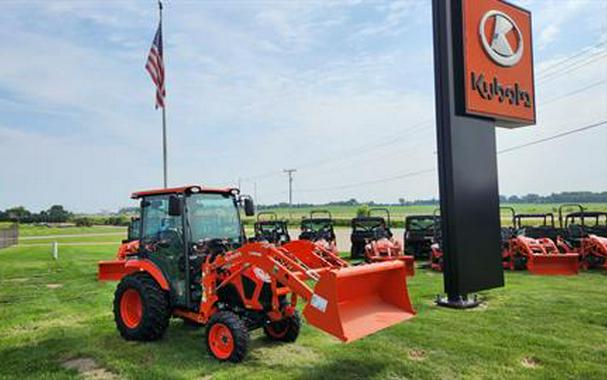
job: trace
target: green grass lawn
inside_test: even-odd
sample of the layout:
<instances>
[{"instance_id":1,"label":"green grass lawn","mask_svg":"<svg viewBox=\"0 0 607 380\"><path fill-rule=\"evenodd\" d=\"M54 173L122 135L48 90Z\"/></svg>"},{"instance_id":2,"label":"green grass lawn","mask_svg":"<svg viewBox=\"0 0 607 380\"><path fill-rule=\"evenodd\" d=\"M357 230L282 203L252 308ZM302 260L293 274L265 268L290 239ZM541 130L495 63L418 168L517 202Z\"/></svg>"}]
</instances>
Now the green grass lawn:
<instances>
[{"instance_id":1,"label":"green grass lawn","mask_svg":"<svg viewBox=\"0 0 607 380\"><path fill-rule=\"evenodd\" d=\"M30 224L20 224L19 229L20 238L21 237L57 235L73 235L99 233L109 233L124 232L126 235L126 227L114 226L103 226L81 227L70 226L68 227L53 227L37 226Z\"/></svg>"},{"instance_id":2,"label":"green grass lawn","mask_svg":"<svg viewBox=\"0 0 607 380\"><path fill-rule=\"evenodd\" d=\"M154 343L136 343L123 341L115 329L111 310L115 283L100 283L95 280L97 260L114 258L116 246L61 246L59 262L52 261L47 247L14 247L0 251L0 379L48 378L57 379L78 377L78 371L64 367L74 359L89 360L86 375L112 376L137 379L233 379L237 378L282 379L341 379L470 378L565 378L604 379L607 374L607 276L601 272L583 273L576 277L539 277L521 273L507 273L507 288L480 293L488 300L483 307L467 311L447 310L434 306L432 300L442 287L441 275L421 269L409 283L409 291L418 315L412 320L350 344L343 344L305 324L299 339L295 344L274 344L267 341L259 331L254 332L248 358L241 364L220 364L208 356L204 344L204 329L191 329L178 320L173 321L164 339Z\"/></svg>"}]
</instances>

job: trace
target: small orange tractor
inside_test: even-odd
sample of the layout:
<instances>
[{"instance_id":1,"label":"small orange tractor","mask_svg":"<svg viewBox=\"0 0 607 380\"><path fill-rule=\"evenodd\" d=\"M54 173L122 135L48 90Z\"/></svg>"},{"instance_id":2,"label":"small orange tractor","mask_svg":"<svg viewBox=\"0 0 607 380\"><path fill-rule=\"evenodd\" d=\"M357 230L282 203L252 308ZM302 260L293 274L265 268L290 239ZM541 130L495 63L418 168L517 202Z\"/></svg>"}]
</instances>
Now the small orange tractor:
<instances>
[{"instance_id":1,"label":"small orange tractor","mask_svg":"<svg viewBox=\"0 0 607 380\"><path fill-rule=\"evenodd\" d=\"M331 251L334 255L339 255L333 221L332 214L327 210L311 210L308 218L303 218L300 225L301 231L299 238L301 240L308 240L325 249Z\"/></svg>"},{"instance_id":2,"label":"small orange tractor","mask_svg":"<svg viewBox=\"0 0 607 380\"><path fill-rule=\"evenodd\" d=\"M137 252L139 248L139 235L141 226L139 218L132 218L128 226L127 238L123 240L119 248L117 255L118 259L125 259L127 255L132 254Z\"/></svg>"},{"instance_id":3,"label":"small orange tractor","mask_svg":"<svg viewBox=\"0 0 607 380\"><path fill-rule=\"evenodd\" d=\"M257 219L254 225L254 238L250 241L261 242L266 242L279 245L289 242L291 239L288 230L288 225L286 220L279 220L275 212L258 212Z\"/></svg>"},{"instance_id":4,"label":"small orange tractor","mask_svg":"<svg viewBox=\"0 0 607 380\"><path fill-rule=\"evenodd\" d=\"M140 201L141 224L138 249L114 260L98 262L98 279L102 281L119 281L114 298L114 318L118 331L126 340L143 341L159 340L164 334L172 316L206 326L206 346L210 354L221 361L239 362L244 359L248 347L250 330L261 328L271 341L295 342L301 329L301 321L296 306L299 300L304 301L303 314L308 323L346 342L353 341L411 318L415 314L408 295L405 264L399 260L358 266L348 266L341 259L321 250L311 241L296 240L279 246L264 242L247 243L240 217L239 209L243 206L246 216L254 215L253 201L235 189L216 189L199 186L182 187L136 192L132 197Z\"/></svg>"},{"instance_id":5,"label":"small orange tractor","mask_svg":"<svg viewBox=\"0 0 607 380\"><path fill-rule=\"evenodd\" d=\"M570 251L561 254L555 242L558 231L555 227L553 213L545 214L515 214L513 222L515 232L508 242L506 253L507 269L514 270L527 269L531 274L548 275L574 275L578 273L578 254ZM538 226L531 224L531 220L542 220L542 224Z\"/></svg>"},{"instance_id":6,"label":"small orange tractor","mask_svg":"<svg viewBox=\"0 0 607 380\"><path fill-rule=\"evenodd\" d=\"M580 265L582 269L593 269L602 268L607 269L607 212L587 211L580 205L574 204L563 205L559 209L559 220L561 227L562 234L557 241L558 246L561 251L569 251L578 253L580 257ZM563 218L563 209L572 206L578 208L580 211L569 213Z\"/></svg>"},{"instance_id":7,"label":"small orange tractor","mask_svg":"<svg viewBox=\"0 0 607 380\"><path fill-rule=\"evenodd\" d=\"M390 213L388 209L384 208L371 208L366 216L359 216L351 220L352 229L351 238L352 246L351 257L363 257L367 263L371 263L391 261L397 260L405 263L407 270L407 275L413 276L415 272L414 256L405 255L402 244L394 238L391 229ZM373 216L373 213L383 213L387 217L379 216Z\"/></svg>"}]
</instances>

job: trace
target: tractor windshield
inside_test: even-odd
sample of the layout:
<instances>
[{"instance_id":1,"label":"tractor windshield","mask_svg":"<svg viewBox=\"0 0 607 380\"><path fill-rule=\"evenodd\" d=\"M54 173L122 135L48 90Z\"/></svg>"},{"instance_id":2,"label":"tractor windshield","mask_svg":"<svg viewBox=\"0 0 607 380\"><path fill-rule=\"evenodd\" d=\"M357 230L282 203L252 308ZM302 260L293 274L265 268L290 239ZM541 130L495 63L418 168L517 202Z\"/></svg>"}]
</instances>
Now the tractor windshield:
<instances>
[{"instance_id":1,"label":"tractor windshield","mask_svg":"<svg viewBox=\"0 0 607 380\"><path fill-rule=\"evenodd\" d=\"M197 193L191 195L186 198L186 202L188 223L191 231L191 238L193 242L214 239L225 239L235 243L241 241L241 228L238 208L233 197L229 194L215 193Z\"/></svg>"}]
</instances>

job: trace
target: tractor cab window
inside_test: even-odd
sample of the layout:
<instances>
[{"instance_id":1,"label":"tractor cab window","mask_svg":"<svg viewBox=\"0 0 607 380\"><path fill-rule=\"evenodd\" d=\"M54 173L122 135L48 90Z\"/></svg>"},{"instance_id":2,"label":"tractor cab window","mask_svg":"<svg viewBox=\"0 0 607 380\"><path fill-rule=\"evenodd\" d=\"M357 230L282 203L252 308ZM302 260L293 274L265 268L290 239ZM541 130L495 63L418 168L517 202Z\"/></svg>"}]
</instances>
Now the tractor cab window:
<instances>
[{"instance_id":1,"label":"tractor cab window","mask_svg":"<svg viewBox=\"0 0 607 380\"><path fill-rule=\"evenodd\" d=\"M187 217L191 234L192 241L197 242L215 239L229 240L232 244L241 242L241 233L242 233L238 208L232 196L226 194L216 193L197 193L189 196L186 201L187 209Z\"/></svg>"},{"instance_id":2,"label":"tractor cab window","mask_svg":"<svg viewBox=\"0 0 607 380\"><path fill-rule=\"evenodd\" d=\"M142 242L153 242L161 240L169 240L177 244L181 240L182 232L182 221L180 216L168 216L168 195L161 195L159 196L152 196L145 199L146 204L143 209L143 229L141 238Z\"/></svg>"}]
</instances>

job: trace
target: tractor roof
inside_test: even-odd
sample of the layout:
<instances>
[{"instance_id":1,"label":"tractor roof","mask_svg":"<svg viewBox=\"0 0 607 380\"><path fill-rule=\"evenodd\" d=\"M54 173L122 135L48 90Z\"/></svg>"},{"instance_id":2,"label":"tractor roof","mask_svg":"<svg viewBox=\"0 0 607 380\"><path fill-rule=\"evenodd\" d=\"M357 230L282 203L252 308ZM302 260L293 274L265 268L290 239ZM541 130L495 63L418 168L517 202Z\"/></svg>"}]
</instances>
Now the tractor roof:
<instances>
[{"instance_id":1,"label":"tractor roof","mask_svg":"<svg viewBox=\"0 0 607 380\"><path fill-rule=\"evenodd\" d=\"M607 212L597 211L584 211L582 212L574 212L567 214L567 217L595 217L600 216L607 215Z\"/></svg>"},{"instance_id":2,"label":"tractor roof","mask_svg":"<svg viewBox=\"0 0 607 380\"><path fill-rule=\"evenodd\" d=\"M230 193L239 192L239 190L235 188L211 188L198 185L188 185L186 186L170 188L156 189L140 191L132 193L131 198L136 199L146 196L152 195L173 194L179 194L193 192L218 193Z\"/></svg>"}]
</instances>

